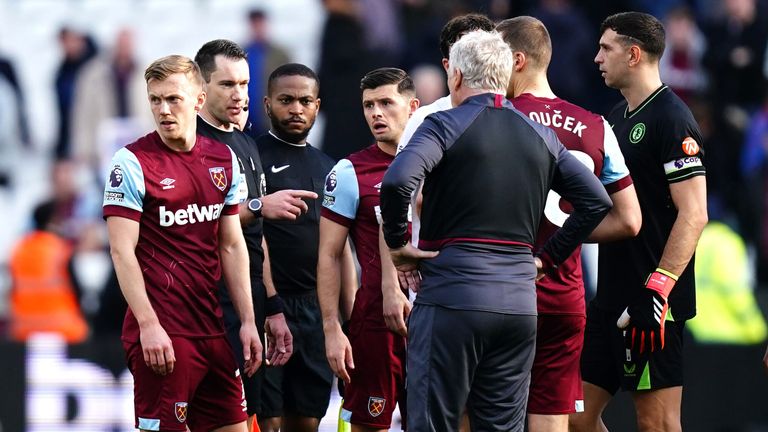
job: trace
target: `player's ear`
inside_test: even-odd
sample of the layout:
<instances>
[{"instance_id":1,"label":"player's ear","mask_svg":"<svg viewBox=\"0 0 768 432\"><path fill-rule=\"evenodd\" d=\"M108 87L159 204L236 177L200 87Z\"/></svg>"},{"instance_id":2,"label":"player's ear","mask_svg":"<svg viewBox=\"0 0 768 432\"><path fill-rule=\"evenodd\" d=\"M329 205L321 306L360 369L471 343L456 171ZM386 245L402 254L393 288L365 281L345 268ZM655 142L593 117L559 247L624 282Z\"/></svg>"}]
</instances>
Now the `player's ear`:
<instances>
[{"instance_id":1,"label":"player's ear","mask_svg":"<svg viewBox=\"0 0 768 432\"><path fill-rule=\"evenodd\" d=\"M463 73L458 68L454 68L452 71L453 87L451 90L455 91L461 88L462 86L463 77Z\"/></svg>"},{"instance_id":2,"label":"player's ear","mask_svg":"<svg viewBox=\"0 0 768 432\"><path fill-rule=\"evenodd\" d=\"M201 91L197 98L195 106L195 110L198 112L201 110L206 100L207 96L207 95L205 91Z\"/></svg>"},{"instance_id":3,"label":"player's ear","mask_svg":"<svg viewBox=\"0 0 768 432\"><path fill-rule=\"evenodd\" d=\"M632 44L629 49L629 57L628 64L630 67L635 66L640 63L641 59L642 59L643 53L639 46Z\"/></svg>"},{"instance_id":4,"label":"player's ear","mask_svg":"<svg viewBox=\"0 0 768 432\"><path fill-rule=\"evenodd\" d=\"M514 51L513 53L514 65L514 72L519 72L524 68L527 63L527 59L524 52L518 51Z\"/></svg>"},{"instance_id":5,"label":"player's ear","mask_svg":"<svg viewBox=\"0 0 768 432\"><path fill-rule=\"evenodd\" d=\"M410 111L409 112L409 117L417 110L420 105L420 101L418 98L414 97L410 99L409 104Z\"/></svg>"},{"instance_id":6,"label":"player's ear","mask_svg":"<svg viewBox=\"0 0 768 432\"><path fill-rule=\"evenodd\" d=\"M272 111L270 102L268 96L264 96L263 101L264 111L266 115L270 118L272 117L271 114Z\"/></svg>"}]
</instances>

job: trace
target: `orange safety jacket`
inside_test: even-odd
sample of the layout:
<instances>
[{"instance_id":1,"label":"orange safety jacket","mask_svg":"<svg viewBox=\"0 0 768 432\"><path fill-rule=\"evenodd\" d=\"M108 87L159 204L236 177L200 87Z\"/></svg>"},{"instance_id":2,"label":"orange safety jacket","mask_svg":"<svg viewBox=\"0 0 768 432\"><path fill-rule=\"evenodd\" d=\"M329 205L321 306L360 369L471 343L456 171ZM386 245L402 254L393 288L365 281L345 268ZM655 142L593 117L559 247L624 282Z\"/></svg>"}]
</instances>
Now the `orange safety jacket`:
<instances>
[{"instance_id":1,"label":"orange safety jacket","mask_svg":"<svg viewBox=\"0 0 768 432\"><path fill-rule=\"evenodd\" d=\"M32 333L41 332L59 333L68 343L76 343L84 341L88 334L88 326L83 317L72 285L68 269L68 263L72 255L72 248L65 240L50 232L35 231L24 238L15 249L10 259L10 271L12 282L10 301L10 337L17 341L25 341Z\"/></svg>"}]
</instances>

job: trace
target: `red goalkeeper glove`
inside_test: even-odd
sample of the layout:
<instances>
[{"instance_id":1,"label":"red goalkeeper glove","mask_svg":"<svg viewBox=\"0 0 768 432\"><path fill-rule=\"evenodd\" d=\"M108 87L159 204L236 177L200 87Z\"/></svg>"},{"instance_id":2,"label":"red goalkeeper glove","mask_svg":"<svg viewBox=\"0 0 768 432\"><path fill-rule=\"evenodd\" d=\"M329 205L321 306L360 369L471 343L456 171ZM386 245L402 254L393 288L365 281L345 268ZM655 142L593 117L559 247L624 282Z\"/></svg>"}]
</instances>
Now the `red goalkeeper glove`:
<instances>
[{"instance_id":1,"label":"red goalkeeper glove","mask_svg":"<svg viewBox=\"0 0 768 432\"><path fill-rule=\"evenodd\" d=\"M677 280L677 276L658 267L654 272L649 275L646 281L645 286L638 299L625 310L617 322L617 327L625 329L625 338L627 349L636 350L641 354L646 350L650 352L664 348L664 330L666 317L668 309L667 299Z\"/></svg>"}]
</instances>

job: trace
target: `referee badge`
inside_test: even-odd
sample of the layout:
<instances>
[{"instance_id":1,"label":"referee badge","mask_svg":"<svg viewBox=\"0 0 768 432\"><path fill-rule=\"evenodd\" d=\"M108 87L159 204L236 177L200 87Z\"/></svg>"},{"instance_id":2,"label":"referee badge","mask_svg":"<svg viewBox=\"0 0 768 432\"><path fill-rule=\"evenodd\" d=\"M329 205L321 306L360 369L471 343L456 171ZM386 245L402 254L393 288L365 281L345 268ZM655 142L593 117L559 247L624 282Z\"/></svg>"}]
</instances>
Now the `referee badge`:
<instances>
[{"instance_id":1,"label":"referee badge","mask_svg":"<svg viewBox=\"0 0 768 432\"><path fill-rule=\"evenodd\" d=\"M629 139L632 144L637 144L643 138L645 133L646 127L644 123L636 123L632 128L629 135Z\"/></svg>"},{"instance_id":2,"label":"referee badge","mask_svg":"<svg viewBox=\"0 0 768 432\"><path fill-rule=\"evenodd\" d=\"M373 417L377 417L382 414L386 403L386 399L379 397L374 397L370 396L368 403L368 408L369 414Z\"/></svg>"}]
</instances>

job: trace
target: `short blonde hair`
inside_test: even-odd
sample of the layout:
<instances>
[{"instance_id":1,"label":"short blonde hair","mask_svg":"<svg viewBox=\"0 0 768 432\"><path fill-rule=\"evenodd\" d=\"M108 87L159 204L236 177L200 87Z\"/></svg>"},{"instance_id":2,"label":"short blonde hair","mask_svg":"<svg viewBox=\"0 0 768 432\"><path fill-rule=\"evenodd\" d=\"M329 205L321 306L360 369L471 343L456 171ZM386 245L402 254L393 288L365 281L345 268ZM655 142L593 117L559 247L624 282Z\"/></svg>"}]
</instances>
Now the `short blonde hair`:
<instances>
[{"instance_id":1,"label":"short blonde hair","mask_svg":"<svg viewBox=\"0 0 768 432\"><path fill-rule=\"evenodd\" d=\"M456 69L462 72L464 85L473 89L480 89L498 93L505 94L514 67L513 54L510 48L496 31L491 32L481 31L473 31L463 36L451 47L449 61L449 74L453 74Z\"/></svg>"},{"instance_id":2,"label":"short blonde hair","mask_svg":"<svg viewBox=\"0 0 768 432\"><path fill-rule=\"evenodd\" d=\"M146 68L144 75L145 81L148 82L153 79L162 81L166 79L171 75L179 73L184 74L196 85L202 87L203 83L202 75L199 66L194 61L187 57L179 55L169 55L156 60Z\"/></svg>"}]
</instances>

